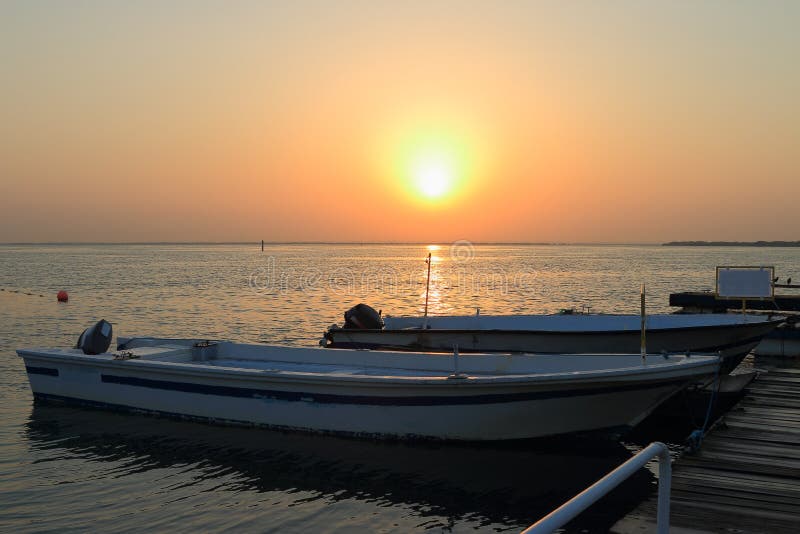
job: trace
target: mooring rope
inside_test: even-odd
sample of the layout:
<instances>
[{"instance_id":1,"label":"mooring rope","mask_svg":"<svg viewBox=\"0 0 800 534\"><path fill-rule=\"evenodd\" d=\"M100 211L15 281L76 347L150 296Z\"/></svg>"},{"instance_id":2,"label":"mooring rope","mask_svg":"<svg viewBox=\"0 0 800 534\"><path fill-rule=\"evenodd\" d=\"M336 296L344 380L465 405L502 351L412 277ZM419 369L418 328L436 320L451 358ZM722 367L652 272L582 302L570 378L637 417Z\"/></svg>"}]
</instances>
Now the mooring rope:
<instances>
[{"instance_id":1,"label":"mooring rope","mask_svg":"<svg viewBox=\"0 0 800 534\"><path fill-rule=\"evenodd\" d=\"M705 419L702 427L691 432L687 439L687 447L690 452L694 452L699 449L706 434L717 395L721 386L721 378L720 374L722 365L722 358L720 354L719 363L716 370L715 379L716 385L712 392L707 409Z\"/></svg>"}]
</instances>

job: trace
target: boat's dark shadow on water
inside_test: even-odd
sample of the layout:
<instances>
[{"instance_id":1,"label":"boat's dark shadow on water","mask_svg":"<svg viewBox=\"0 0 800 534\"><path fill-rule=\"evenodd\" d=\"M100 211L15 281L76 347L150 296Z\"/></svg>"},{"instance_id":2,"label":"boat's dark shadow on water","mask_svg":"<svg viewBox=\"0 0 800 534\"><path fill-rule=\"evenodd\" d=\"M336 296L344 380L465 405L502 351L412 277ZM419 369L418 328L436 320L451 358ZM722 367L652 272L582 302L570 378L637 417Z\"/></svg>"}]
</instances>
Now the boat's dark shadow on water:
<instances>
[{"instance_id":1,"label":"boat's dark shadow on water","mask_svg":"<svg viewBox=\"0 0 800 534\"><path fill-rule=\"evenodd\" d=\"M712 391L690 388L680 392L660 406L657 410L624 436L622 441L638 447L643 447L654 441L661 441L667 444L673 452L680 452L687 443L687 439L692 432L703 428L704 424L709 428L724 414L741 399L744 393L716 393L712 395ZM707 414L709 407L711 402L711 412Z\"/></svg>"},{"instance_id":2,"label":"boat's dark shadow on water","mask_svg":"<svg viewBox=\"0 0 800 534\"><path fill-rule=\"evenodd\" d=\"M633 455L627 447L608 439L580 437L488 444L466 444L438 442L383 442L257 429L224 427L36 402L25 432L40 461L66 460L77 457L84 461L120 463L111 476L120 477L153 469L173 468L186 470L186 486L225 473L235 473L236 487L225 488L240 492L311 491L328 500L352 499L378 502L382 506L407 505L423 519L427 516L448 517L451 524L465 517L475 526L506 525L511 532L536 521ZM604 532L655 488L655 478L648 470L641 471L570 524L568 532Z\"/></svg>"}]
</instances>

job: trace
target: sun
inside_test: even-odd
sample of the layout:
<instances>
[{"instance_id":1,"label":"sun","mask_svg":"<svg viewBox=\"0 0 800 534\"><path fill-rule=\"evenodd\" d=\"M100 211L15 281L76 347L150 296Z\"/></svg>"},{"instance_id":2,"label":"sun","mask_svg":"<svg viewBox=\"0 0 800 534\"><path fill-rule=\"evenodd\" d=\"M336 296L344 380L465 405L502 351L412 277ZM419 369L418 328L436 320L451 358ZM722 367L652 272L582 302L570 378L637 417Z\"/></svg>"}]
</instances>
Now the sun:
<instances>
[{"instance_id":1,"label":"sun","mask_svg":"<svg viewBox=\"0 0 800 534\"><path fill-rule=\"evenodd\" d=\"M435 126L413 123L398 128L396 133L387 137L385 146L375 152L381 156L380 172L390 178L393 184L406 200L411 200L415 206L427 209L447 209L457 205L475 188L474 183L477 171L476 156L481 151L475 148L476 143L456 126Z\"/></svg>"},{"instance_id":2,"label":"sun","mask_svg":"<svg viewBox=\"0 0 800 534\"><path fill-rule=\"evenodd\" d=\"M443 197L452 190L454 184L455 172L454 166L445 155L439 154L425 154L418 158L412 168L412 174L415 187L419 194L428 199L437 199Z\"/></svg>"}]
</instances>

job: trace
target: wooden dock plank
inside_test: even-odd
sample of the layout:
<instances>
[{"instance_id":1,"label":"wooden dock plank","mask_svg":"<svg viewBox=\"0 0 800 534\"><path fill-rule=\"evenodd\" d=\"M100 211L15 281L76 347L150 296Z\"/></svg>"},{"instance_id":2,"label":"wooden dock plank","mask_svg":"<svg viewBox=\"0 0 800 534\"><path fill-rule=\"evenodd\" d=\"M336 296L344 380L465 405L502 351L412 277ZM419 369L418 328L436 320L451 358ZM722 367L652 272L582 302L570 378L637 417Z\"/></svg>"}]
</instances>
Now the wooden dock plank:
<instances>
[{"instance_id":1,"label":"wooden dock plank","mask_svg":"<svg viewBox=\"0 0 800 534\"><path fill-rule=\"evenodd\" d=\"M742 493L734 496L724 495L716 491L696 491L690 490L681 492L679 497L672 501L679 506L709 505L728 506L740 508L745 507L753 507L755 503L759 512L768 514L772 517L800 521L800 515L796 503L781 503L767 499L761 499L756 502L754 502L750 495Z\"/></svg>"},{"instance_id":2,"label":"wooden dock plank","mask_svg":"<svg viewBox=\"0 0 800 534\"><path fill-rule=\"evenodd\" d=\"M800 505L800 495L777 495L772 491L765 491L755 487L750 491L742 491L739 486L735 486L731 484L719 483L707 483L702 486L698 486L679 481L674 484L673 488L678 490L685 495L689 493L710 493L723 496L738 497L745 496L749 499L756 501L762 501L768 503L777 503L790 504L797 509Z\"/></svg>"},{"instance_id":3,"label":"wooden dock plank","mask_svg":"<svg viewBox=\"0 0 800 534\"><path fill-rule=\"evenodd\" d=\"M750 406L745 409L740 411L732 412L733 415L744 415L756 418L779 418L785 420L799 420L800 416L797 412L788 408L765 407L757 406Z\"/></svg>"},{"instance_id":4,"label":"wooden dock plank","mask_svg":"<svg viewBox=\"0 0 800 534\"><path fill-rule=\"evenodd\" d=\"M789 460L794 465L796 465L795 452L791 447L769 444L759 444L757 451L752 450L736 441L732 440L723 444L715 444L708 447L707 452L712 453L731 455L737 455L738 458L744 455L751 456L755 451L757 456L751 460L758 462L758 461Z\"/></svg>"},{"instance_id":5,"label":"wooden dock plank","mask_svg":"<svg viewBox=\"0 0 800 534\"><path fill-rule=\"evenodd\" d=\"M797 409L797 403L792 401L791 399L782 401L776 401L773 399L759 397L755 398L748 398L752 406L775 406L776 408L780 408Z\"/></svg>"},{"instance_id":6,"label":"wooden dock plank","mask_svg":"<svg viewBox=\"0 0 800 534\"><path fill-rule=\"evenodd\" d=\"M751 431L744 431L736 429L728 429L725 433L726 437L761 443L768 443L788 445L800 445L800 437L794 436L790 434L774 435L766 436L760 435Z\"/></svg>"},{"instance_id":7,"label":"wooden dock plank","mask_svg":"<svg viewBox=\"0 0 800 534\"><path fill-rule=\"evenodd\" d=\"M726 484L732 487L736 487L748 489L758 489L775 493L788 494L793 494L796 489L794 482L790 482L782 481L773 477L767 477L757 473L752 473L748 474L723 472L719 470L709 470L694 466L694 469L683 471L680 477L676 477L676 481L683 481L694 484L701 484L705 482L721 484Z\"/></svg>"},{"instance_id":8,"label":"wooden dock plank","mask_svg":"<svg viewBox=\"0 0 800 534\"><path fill-rule=\"evenodd\" d=\"M756 422L725 421L728 427L738 429L743 429L755 431L760 430L767 432L782 434L786 434L800 437L800 429L791 426L783 425L772 425L760 424Z\"/></svg>"},{"instance_id":9,"label":"wooden dock plank","mask_svg":"<svg viewBox=\"0 0 800 534\"><path fill-rule=\"evenodd\" d=\"M764 532L762 519L772 520L781 525L780 529L769 529L768 532L785 532L789 534L796 534L798 526L799 515L772 511L750 505L745 513L743 507L735 504L727 504L711 503L706 501L700 502L693 500L682 501L678 500L676 508L681 511L675 515L683 516L682 527L690 527L694 524L702 525L707 529L710 525L715 530L719 528L730 533L731 528L740 533L748 531L736 526L743 521L754 521L755 532ZM702 522L695 519L695 514L702 514L707 517ZM694 514L688 515L689 509L698 509ZM709 521L715 521L715 525L704 524ZM718 514L713 514L708 512L721 512Z\"/></svg>"},{"instance_id":10,"label":"wooden dock plank","mask_svg":"<svg viewBox=\"0 0 800 534\"><path fill-rule=\"evenodd\" d=\"M760 533L800 533L800 360L772 360L772 368L751 384L743 398L707 435L699 452L682 456L674 462L672 490L671 527L677 532L684 531L751 534ZM642 532L655 527L656 499L654 494L611 529L618 533Z\"/></svg>"},{"instance_id":11,"label":"wooden dock plank","mask_svg":"<svg viewBox=\"0 0 800 534\"><path fill-rule=\"evenodd\" d=\"M688 460L682 463L688 466L698 466L705 465L709 462L713 462L717 470L732 471L763 474L781 476L781 475L800 478L800 461L788 461L781 459L759 459L755 458L745 459L740 455L712 454L706 454L702 459Z\"/></svg>"},{"instance_id":12,"label":"wooden dock plank","mask_svg":"<svg viewBox=\"0 0 800 534\"><path fill-rule=\"evenodd\" d=\"M762 374L765 376L772 377L776 376L781 377L797 378L800 379L800 370L791 368L774 368L769 370L765 370Z\"/></svg>"},{"instance_id":13,"label":"wooden dock plank","mask_svg":"<svg viewBox=\"0 0 800 534\"><path fill-rule=\"evenodd\" d=\"M762 421L772 424L791 423L793 424L800 423L800 414L796 415L790 413L784 414L777 412L770 414L755 414L747 412L749 413L742 413L732 414L729 419L742 422L756 423Z\"/></svg>"}]
</instances>

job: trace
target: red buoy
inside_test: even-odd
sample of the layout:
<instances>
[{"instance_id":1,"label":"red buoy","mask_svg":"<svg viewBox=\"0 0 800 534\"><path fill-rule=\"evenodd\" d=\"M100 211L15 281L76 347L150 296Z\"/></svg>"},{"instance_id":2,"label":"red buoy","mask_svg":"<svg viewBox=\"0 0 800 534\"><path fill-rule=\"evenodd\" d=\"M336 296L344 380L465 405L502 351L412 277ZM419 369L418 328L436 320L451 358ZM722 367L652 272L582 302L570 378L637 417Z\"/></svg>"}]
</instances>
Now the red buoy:
<instances>
[{"instance_id":1,"label":"red buoy","mask_svg":"<svg viewBox=\"0 0 800 534\"><path fill-rule=\"evenodd\" d=\"M64 290L60 290L57 294L57 298L58 302L67 302L69 298L68 293Z\"/></svg>"}]
</instances>

